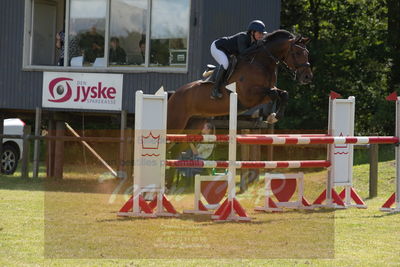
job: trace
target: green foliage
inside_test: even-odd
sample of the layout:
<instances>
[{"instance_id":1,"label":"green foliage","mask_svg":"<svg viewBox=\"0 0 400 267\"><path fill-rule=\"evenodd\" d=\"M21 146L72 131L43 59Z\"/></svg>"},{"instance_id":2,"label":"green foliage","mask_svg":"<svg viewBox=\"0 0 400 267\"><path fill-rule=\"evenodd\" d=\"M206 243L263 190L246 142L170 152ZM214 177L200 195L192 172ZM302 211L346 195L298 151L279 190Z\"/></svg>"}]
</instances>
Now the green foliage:
<instances>
[{"instance_id":1,"label":"green foliage","mask_svg":"<svg viewBox=\"0 0 400 267\"><path fill-rule=\"evenodd\" d=\"M328 95L331 90L338 92L345 97L356 96L356 134L393 134L394 128L394 122L393 103L387 103L383 98L390 93L388 87L388 76L390 72L389 57L389 48L387 42L387 8L384 1L380 0L363 1L315 0L291 0L282 2L281 21L281 27L295 33L312 38L309 48L310 52L310 60L314 76L312 84L304 86L299 85L289 79L288 75L281 71L279 76L278 87L289 91L291 98L288 109L288 117L279 127L289 129L325 129L327 124L328 100Z\"/></svg>"}]
</instances>

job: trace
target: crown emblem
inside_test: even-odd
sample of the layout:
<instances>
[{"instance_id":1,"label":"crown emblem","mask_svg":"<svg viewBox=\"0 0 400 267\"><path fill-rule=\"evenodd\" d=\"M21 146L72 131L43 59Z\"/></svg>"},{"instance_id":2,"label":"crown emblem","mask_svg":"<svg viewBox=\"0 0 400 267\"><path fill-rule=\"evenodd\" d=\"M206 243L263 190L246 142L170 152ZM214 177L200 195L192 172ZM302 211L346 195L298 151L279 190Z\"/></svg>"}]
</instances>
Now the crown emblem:
<instances>
[{"instance_id":1,"label":"crown emblem","mask_svg":"<svg viewBox=\"0 0 400 267\"><path fill-rule=\"evenodd\" d=\"M145 149L158 149L159 147L160 135L156 136L155 136L150 132L147 136L143 136L142 134L142 148Z\"/></svg>"}]
</instances>

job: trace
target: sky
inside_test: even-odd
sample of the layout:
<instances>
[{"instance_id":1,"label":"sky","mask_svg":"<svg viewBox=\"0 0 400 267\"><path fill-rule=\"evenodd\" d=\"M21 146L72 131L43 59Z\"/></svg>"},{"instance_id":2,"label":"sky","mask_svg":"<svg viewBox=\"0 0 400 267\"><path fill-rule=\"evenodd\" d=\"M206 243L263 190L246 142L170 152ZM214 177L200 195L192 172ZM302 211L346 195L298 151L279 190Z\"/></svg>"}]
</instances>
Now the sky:
<instances>
[{"instance_id":1,"label":"sky","mask_svg":"<svg viewBox=\"0 0 400 267\"><path fill-rule=\"evenodd\" d=\"M151 36L153 39L176 38L186 38L188 34L190 7L190 0L152 0L152 19ZM113 34L120 36L127 36L129 31L140 32L145 32L145 27L147 4L147 0L112 0L111 5L111 13L119 19L112 19L112 24ZM71 18L76 20L76 31L79 31L81 27L87 27L87 25L79 25L79 20L85 19L81 21L104 19L106 15L107 0L71 0Z\"/></svg>"}]
</instances>

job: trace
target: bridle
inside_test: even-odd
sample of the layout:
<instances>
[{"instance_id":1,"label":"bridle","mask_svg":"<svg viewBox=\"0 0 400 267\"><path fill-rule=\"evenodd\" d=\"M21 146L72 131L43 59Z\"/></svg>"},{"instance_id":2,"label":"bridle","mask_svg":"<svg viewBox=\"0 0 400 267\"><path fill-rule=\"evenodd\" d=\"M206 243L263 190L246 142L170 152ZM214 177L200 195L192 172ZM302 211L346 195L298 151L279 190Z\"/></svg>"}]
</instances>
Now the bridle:
<instances>
[{"instance_id":1,"label":"bridle","mask_svg":"<svg viewBox=\"0 0 400 267\"><path fill-rule=\"evenodd\" d=\"M293 50L294 47L300 48L302 51L303 52L309 53L309 52L306 47L301 46L297 44L295 43L297 42L293 42L290 47L287 54L286 55L282 60L290 70L295 71L296 71L301 68L306 67L310 67L310 63L308 62L301 64L298 63L296 58L295 55L296 54ZM287 59L290 53L291 57L292 55L292 59L294 64L294 70L288 66L285 59Z\"/></svg>"},{"instance_id":2,"label":"bridle","mask_svg":"<svg viewBox=\"0 0 400 267\"><path fill-rule=\"evenodd\" d=\"M269 51L265 45L263 45L264 50L265 50L269 57L273 59L276 65L282 64L285 68L284 69L290 73L293 77L293 79L296 79L296 75L298 70L302 68L305 68L310 67L310 63L308 62L300 64L299 64L295 55L297 53L293 51L294 46L295 47L299 48L304 52L309 53L308 49L298 44L297 45L296 41L292 42L290 48L287 52L285 56L280 59L275 56ZM286 61L289 56L291 56L292 57L293 67L289 66Z\"/></svg>"}]
</instances>

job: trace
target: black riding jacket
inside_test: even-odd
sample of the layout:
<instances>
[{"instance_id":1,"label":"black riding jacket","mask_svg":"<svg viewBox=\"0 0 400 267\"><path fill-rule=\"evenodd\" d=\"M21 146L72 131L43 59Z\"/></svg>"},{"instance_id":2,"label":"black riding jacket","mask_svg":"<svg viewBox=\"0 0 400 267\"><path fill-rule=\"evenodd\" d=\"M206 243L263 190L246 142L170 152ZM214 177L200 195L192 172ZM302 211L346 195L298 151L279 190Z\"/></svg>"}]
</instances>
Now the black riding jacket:
<instances>
[{"instance_id":1,"label":"black riding jacket","mask_svg":"<svg viewBox=\"0 0 400 267\"><path fill-rule=\"evenodd\" d=\"M215 42L216 47L226 53L228 56L233 54L237 56L238 55L242 54L247 53L257 48L257 42L251 42L251 38L250 33L245 32L241 32L229 37L223 37L219 39Z\"/></svg>"}]
</instances>

